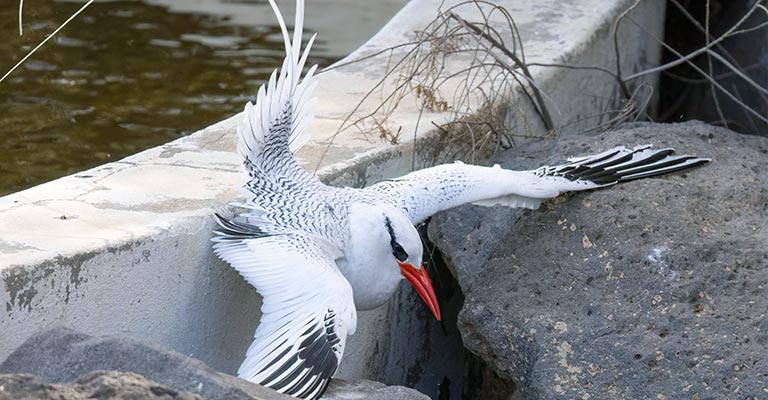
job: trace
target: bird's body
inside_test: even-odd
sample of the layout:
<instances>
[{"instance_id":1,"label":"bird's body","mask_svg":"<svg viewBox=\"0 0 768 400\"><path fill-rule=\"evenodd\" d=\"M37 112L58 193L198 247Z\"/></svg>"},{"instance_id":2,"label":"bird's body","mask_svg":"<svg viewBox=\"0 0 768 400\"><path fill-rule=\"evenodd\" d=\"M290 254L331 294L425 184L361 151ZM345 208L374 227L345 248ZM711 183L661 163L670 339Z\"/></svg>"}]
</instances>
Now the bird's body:
<instances>
[{"instance_id":1,"label":"bird's body","mask_svg":"<svg viewBox=\"0 0 768 400\"><path fill-rule=\"evenodd\" d=\"M239 139L238 149L250 181L243 186L247 199L230 207L228 215L216 215L219 226L213 239L215 253L239 271L263 296L262 317L238 376L300 398L320 397L341 360L347 335L355 333L357 309L372 309L388 301L402 279L408 279L438 319L441 313L429 279L421 265L422 243L414 226L436 212L471 202L533 208L564 191L593 189L620 182L696 166L707 161L696 157L673 156L670 149L654 150L647 146L630 149L618 147L597 155L572 160L563 165L528 171L516 171L458 163L442 165L418 171L362 189L328 187L299 166L292 154L301 144L303 130L312 117L310 113L313 67L300 79L313 36L302 53L303 0L298 0L294 35L292 41L276 5L270 0L283 32L287 55L282 67L258 93L255 106L248 102L238 129Z\"/></svg>"}]
</instances>

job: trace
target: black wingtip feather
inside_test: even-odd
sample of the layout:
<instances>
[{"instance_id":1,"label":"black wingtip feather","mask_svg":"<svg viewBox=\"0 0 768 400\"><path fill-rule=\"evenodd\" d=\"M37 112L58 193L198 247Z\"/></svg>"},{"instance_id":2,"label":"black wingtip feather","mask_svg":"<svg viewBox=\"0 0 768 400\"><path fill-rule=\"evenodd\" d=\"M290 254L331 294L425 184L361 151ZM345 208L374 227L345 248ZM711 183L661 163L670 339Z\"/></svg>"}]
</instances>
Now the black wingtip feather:
<instances>
[{"instance_id":1,"label":"black wingtip feather","mask_svg":"<svg viewBox=\"0 0 768 400\"><path fill-rule=\"evenodd\" d=\"M600 185L607 185L639 179L678 171L699 166L711 160L692 156L674 156L674 150L670 148L652 150L650 145L634 147L631 151L621 147L590 157L583 157L574 162L545 170L545 175L560 176L572 181L588 181Z\"/></svg>"},{"instance_id":2,"label":"black wingtip feather","mask_svg":"<svg viewBox=\"0 0 768 400\"><path fill-rule=\"evenodd\" d=\"M285 394L301 398L319 398L326 390L331 378L337 370L339 360L334 351L334 346L338 343L337 334L332 330L334 314L330 310L323 324L311 325L300 335L304 338L298 346L299 350L292 355L293 347L286 347L284 351L274 358L282 364L266 378L261 380L261 384ZM260 374L275 364L264 366Z\"/></svg>"},{"instance_id":3,"label":"black wingtip feather","mask_svg":"<svg viewBox=\"0 0 768 400\"><path fill-rule=\"evenodd\" d=\"M685 160L686 162L681 163L675 167L671 166L665 169L661 170L652 170L638 175L634 174L622 177L619 182L623 183L652 176L676 172L699 166L710 162L710 159L692 157L692 158Z\"/></svg>"},{"instance_id":4,"label":"black wingtip feather","mask_svg":"<svg viewBox=\"0 0 768 400\"><path fill-rule=\"evenodd\" d=\"M269 236L266 232L262 231L259 227L243 222L238 221L234 219L229 219L216 212L214 214L214 218L220 228L214 232L218 235L211 240L218 241L240 240L257 238Z\"/></svg>"}]
</instances>

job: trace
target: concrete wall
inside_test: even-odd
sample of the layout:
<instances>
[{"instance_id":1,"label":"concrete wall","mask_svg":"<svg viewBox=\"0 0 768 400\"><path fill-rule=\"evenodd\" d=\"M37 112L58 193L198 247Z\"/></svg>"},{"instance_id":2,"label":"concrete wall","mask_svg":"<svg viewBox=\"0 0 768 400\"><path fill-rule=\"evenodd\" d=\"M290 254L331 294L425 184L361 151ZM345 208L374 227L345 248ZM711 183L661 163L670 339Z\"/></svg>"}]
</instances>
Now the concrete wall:
<instances>
[{"instance_id":1,"label":"concrete wall","mask_svg":"<svg viewBox=\"0 0 768 400\"><path fill-rule=\"evenodd\" d=\"M192 135L121 160L0 198L0 360L33 332L50 326L65 325L91 333L126 336L151 341L203 360L216 369L234 373L258 323L259 296L233 270L216 259L210 249L213 210L239 197L237 187L244 182L234 151L235 116ZM351 128L329 140L366 91L386 73L387 55L320 74L311 142L299 153L310 170L320 164L317 175L337 185L361 186L424 166L433 161L440 136L429 122L446 123L451 114L422 112L415 97L404 99L389 122L403 131L399 146L366 137ZM545 63L563 62L612 68L611 29L615 17L632 3L628 0L550 0L534 2L506 0L497 2L511 10L524 41L527 60ZM422 362L431 349L422 349L408 325L401 328L392 324L412 324L411 318L392 318L401 309L398 303L360 314L358 333L350 340L340 374L346 378L366 377L394 383L404 378L392 372L392 364L408 367ZM533 68L534 78L548 97L560 133L574 132L588 125L580 118L601 112L615 88L610 78L599 73L547 68ZM413 0L371 40L346 59L352 60L408 40L435 17L440 0ZM621 32L624 65L631 70L643 69L658 62L658 46L627 20ZM664 9L663 0L645 0L630 16L638 25L660 36ZM534 136L544 134L538 118L529 111L508 116L512 124ZM505 101L511 107L523 110L525 100L513 94ZM456 11L470 21L479 15L469 6ZM358 108L360 115L374 109L376 98ZM449 59L448 68L460 69L465 58ZM441 377L424 377L427 387ZM446 85L447 91L460 83Z\"/></svg>"}]
</instances>

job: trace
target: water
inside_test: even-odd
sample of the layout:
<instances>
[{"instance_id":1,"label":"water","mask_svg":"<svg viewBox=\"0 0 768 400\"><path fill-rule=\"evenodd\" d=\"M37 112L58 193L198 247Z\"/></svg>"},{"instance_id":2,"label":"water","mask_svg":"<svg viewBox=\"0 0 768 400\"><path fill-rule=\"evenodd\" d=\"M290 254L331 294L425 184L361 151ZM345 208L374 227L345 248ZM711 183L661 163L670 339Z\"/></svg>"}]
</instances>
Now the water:
<instances>
[{"instance_id":1,"label":"water","mask_svg":"<svg viewBox=\"0 0 768 400\"><path fill-rule=\"evenodd\" d=\"M193 132L238 112L282 59L283 43L269 6L261 0L149 0L145 1L96 1L0 86L0 196L138 152ZM320 32L309 61L324 66L344 56L369 38L404 4L406 0L388 0L373 2L349 0L308 0L306 17L307 32ZM26 1L24 9L24 37L18 34L18 1L0 0L0 76L85 2L42 0ZM293 7L284 1L279 4L292 21Z\"/></svg>"}]
</instances>

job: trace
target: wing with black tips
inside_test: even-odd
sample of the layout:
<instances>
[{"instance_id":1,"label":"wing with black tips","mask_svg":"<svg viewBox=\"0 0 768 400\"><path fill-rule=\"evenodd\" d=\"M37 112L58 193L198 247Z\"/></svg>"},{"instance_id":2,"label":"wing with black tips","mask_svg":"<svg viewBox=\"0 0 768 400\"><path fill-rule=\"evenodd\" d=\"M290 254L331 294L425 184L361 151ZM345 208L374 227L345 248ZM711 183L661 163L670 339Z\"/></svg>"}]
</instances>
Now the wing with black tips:
<instances>
[{"instance_id":1,"label":"wing with black tips","mask_svg":"<svg viewBox=\"0 0 768 400\"><path fill-rule=\"evenodd\" d=\"M441 165L416 171L399 178L379 183L364 189L385 198L408 214L412 222L417 223L438 212L466 203L485 205L501 204L513 207L536 208L545 200L556 196L563 192L587 190L690 168L706 163L708 159L685 155L681 156L675 155L672 149L654 150L650 144L633 148L617 147L596 155L570 159L568 163L555 166L545 166L531 171L516 171L504 169L498 166L487 167L458 163Z\"/></svg>"},{"instance_id":2,"label":"wing with black tips","mask_svg":"<svg viewBox=\"0 0 768 400\"><path fill-rule=\"evenodd\" d=\"M335 260L342 255L333 244L319 237L300 233L284 233L246 239L241 225L222 226L214 240L214 252L230 264L263 296L262 316L252 343L238 372L239 377L296 397L315 399L322 395L341 360L347 336L355 331L356 316L351 287L336 267Z\"/></svg>"}]
</instances>

